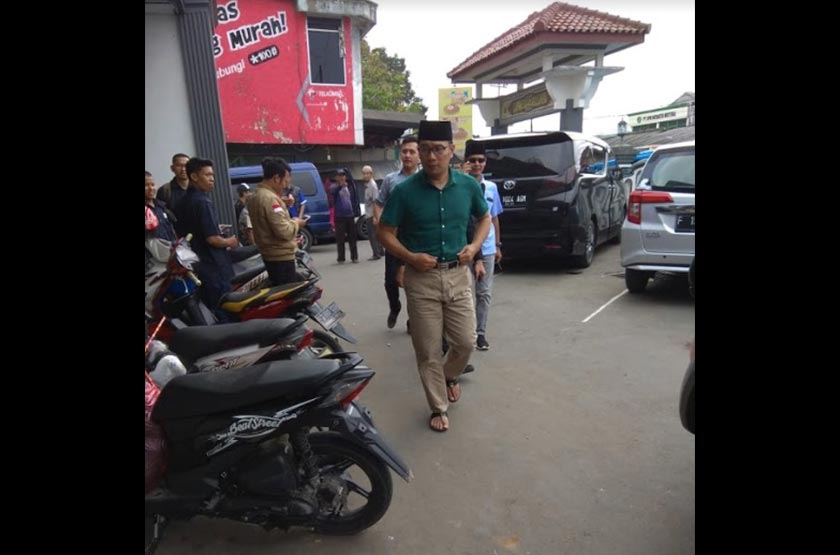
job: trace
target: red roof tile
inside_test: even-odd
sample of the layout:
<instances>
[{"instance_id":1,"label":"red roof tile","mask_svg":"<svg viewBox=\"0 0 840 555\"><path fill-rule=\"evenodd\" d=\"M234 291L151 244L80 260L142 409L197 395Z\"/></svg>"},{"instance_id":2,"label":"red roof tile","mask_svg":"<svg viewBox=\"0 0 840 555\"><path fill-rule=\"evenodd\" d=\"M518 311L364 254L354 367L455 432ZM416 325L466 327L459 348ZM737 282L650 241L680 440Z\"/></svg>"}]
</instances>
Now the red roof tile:
<instances>
[{"instance_id":1,"label":"red roof tile","mask_svg":"<svg viewBox=\"0 0 840 555\"><path fill-rule=\"evenodd\" d=\"M583 34L591 33L604 34L644 34L649 33L651 25L602 12L560 2L554 2L542 11L532 13L523 22L504 33L474 53L465 61L448 73L448 77L461 72L480 62L505 50L531 37L537 33L545 31L560 34L574 33Z\"/></svg>"}]
</instances>

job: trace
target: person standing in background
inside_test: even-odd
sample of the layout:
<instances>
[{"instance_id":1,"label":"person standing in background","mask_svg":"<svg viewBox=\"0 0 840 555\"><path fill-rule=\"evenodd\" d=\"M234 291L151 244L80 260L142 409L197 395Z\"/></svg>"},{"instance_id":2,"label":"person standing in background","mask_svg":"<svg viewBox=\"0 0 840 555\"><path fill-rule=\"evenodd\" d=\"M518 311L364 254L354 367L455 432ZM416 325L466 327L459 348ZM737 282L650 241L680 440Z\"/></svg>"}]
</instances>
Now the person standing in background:
<instances>
[{"instance_id":1,"label":"person standing in background","mask_svg":"<svg viewBox=\"0 0 840 555\"><path fill-rule=\"evenodd\" d=\"M221 235L217 211L208 193L214 188L215 179L212 160L195 157L188 160L186 170L191 182L186 195L176 204L176 214L182 236L192 232L191 246L200 259L196 273L202 282L200 290L204 301L210 309L214 311L220 322L229 322L229 316L217 306L222 296L231 290L231 279L234 274L232 263L228 249L240 246L236 236L226 238Z\"/></svg>"},{"instance_id":2,"label":"person standing in background","mask_svg":"<svg viewBox=\"0 0 840 555\"><path fill-rule=\"evenodd\" d=\"M266 158L262 161L263 173L263 180L256 188L255 192L247 201L246 206L252 223L255 242L263 259L271 282L275 286L297 281L295 255L297 248L295 238L300 228L306 225L306 220L289 216L288 208L280 195L288 186L291 181L291 168L282 158Z\"/></svg>"},{"instance_id":3,"label":"person standing in background","mask_svg":"<svg viewBox=\"0 0 840 555\"><path fill-rule=\"evenodd\" d=\"M353 196L348 186L346 172L342 169L338 169L335 175L335 181L329 189L333 199L333 205L335 209L335 228L337 251L337 262L342 265L345 261L345 240L349 241L351 260L354 264L358 262L357 238L355 222L355 212L353 208Z\"/></svg>"},{"instance_id":4,"label":"person standing in background","mask_svg":"<svg viewBox=\"0 0 840 555\"><path fill-rule=\"evenodd\" d=\"M481 350L488 350L490 346L486 338L486 326L490 308L495 264L500 261L502 257L501 248L499 215L503 210L495 183L483 179L483 171L487 162L484 144L476 141L468 140L465 149L465 171L479 182L490 212L492 225L486 238L481 247L480 255L472 266L473 271L476 306L476 349Z\"/></svg>"},{"instance_id":5,"label":"person standing in background","mask_svg":"<svg viewBox=\"0 0 840 555\"><path fill-rule=\"evenodd\" d=\"M400 148L400 158L402 165L400 170L386 175L380 188L374 209L374 227L378 229L380 216L394 187L415 173L419 166L418 141L417 136L409 135L402 138ZM384 285L389 304L389 313L387 319L387 327L390 329L394 327L402 307L399 290L398 276L404 263L396 256L386 249L385 256L385 274Z\"/></svg>"},{"instance_id":6,"label":"person standing in background","mask_svg":"<svg viewBox=\"0 0 840 555\"><path fill-rule=\"evenodd\" d=\"M178 153L172 156L170 168L174 175L173 179L169 182L163 185L157 192L156 198L165 203L170 210L174 211L176 205L186 194L190 181L189 175L187 174L186 165L190 157L183 153Z\"/></svg>"},{"instance_id":7,"label":"person standing in background","mask_svg":"<svg viewBox=\"0 0 840 555\"><path fill-rule=\"evenodd\" d=\"M373 177L373 170L371 166L367 165L362 168L362 173L365 184L365 191L364 195L365 205L365 216L372 253L371 261L379 260L384 254L384 250L378 240L374 220L376 199L378 196L378 187Z\"/></svg>"},{"instance_id":8,"label":"person standing in background","mask_svg":"<svg viewBox=\"0 0 840 555\"><path fill-rule=\"evenodd\" d=\"M150 236L174 242L177 238L173 227L168 216L165 203L155 198L156 186L152 174L145 170L145 188L146 224L147 230L151 229Z\"/></svg>"}]
</instances>

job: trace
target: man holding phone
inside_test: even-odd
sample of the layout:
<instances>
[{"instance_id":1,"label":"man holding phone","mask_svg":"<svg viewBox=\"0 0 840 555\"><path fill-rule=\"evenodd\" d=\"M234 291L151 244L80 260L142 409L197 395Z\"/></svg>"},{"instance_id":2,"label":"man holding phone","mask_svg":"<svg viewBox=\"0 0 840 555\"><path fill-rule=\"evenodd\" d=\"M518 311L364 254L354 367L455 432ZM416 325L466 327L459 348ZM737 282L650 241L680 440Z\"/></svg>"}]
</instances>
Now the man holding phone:
<instances>
[{"instance_id":1,"label":"man holding phone","mask_svg":"<svg viewBox=\"0 0 840 555\"><path fill-rule=\"evenodd\" d=\"M266 158L262 161L263 173L263 180L257 187L254 195L247 199L247 208L251 218L254 238L269 275L269 279L274 286L297 281L295 253L297 249L295 238L300 228L306 225L308 218L292 217L286 201L279 196L291 186L291 168L282 158Z\"/></svg>"}]
</instances>

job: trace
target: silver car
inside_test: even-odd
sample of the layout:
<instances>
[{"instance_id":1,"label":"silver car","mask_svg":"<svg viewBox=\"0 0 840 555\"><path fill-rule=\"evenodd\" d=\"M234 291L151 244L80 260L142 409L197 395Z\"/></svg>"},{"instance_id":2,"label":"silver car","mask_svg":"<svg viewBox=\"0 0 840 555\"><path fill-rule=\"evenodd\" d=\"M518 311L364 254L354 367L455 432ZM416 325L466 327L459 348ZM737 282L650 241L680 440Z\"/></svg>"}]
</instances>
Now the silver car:
<instances>
[{"instance_id":1,"label":"silver car","mask_svg":"<svg viewBox=\"0 0 840 555\"><path fill-rule=\"evenodd\" d=\"M695 254L695 141L660 146L647 161L634 191L630 194L626 218L621 229L621 263L625 270L625 285L632 294L644 292L648 280L657 272L688 273Z\"/></svg>"}]
</instances>

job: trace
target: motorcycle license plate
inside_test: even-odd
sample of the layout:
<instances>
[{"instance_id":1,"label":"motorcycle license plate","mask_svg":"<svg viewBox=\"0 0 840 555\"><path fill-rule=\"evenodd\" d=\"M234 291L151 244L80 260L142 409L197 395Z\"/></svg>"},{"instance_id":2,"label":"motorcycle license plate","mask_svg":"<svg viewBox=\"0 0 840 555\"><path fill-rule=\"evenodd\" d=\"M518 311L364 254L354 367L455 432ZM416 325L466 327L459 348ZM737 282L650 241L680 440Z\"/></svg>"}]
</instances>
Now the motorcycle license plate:
<instances>
[{"instance_id":1,"label":"motorcycle license plate","mask_svg":"<svg viewBox=\"0 0 840 555\"><path fill-rule=\"evenodd\" d=\"M342 318L346 315L338 306L336 302L333 302L312 317L325 328L330 329Z\"/></svg>"}]
</instances>

